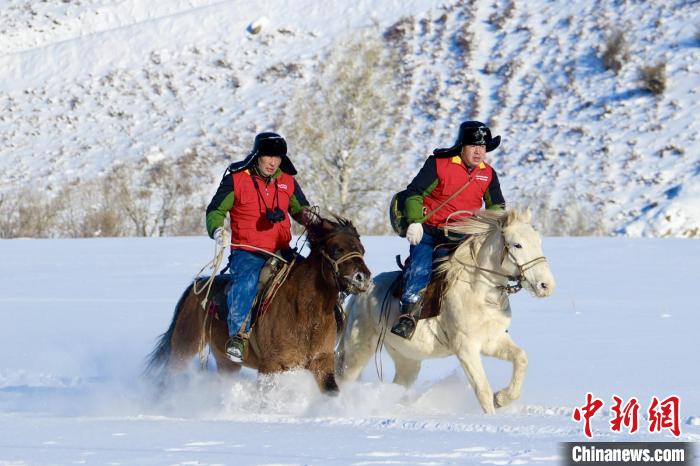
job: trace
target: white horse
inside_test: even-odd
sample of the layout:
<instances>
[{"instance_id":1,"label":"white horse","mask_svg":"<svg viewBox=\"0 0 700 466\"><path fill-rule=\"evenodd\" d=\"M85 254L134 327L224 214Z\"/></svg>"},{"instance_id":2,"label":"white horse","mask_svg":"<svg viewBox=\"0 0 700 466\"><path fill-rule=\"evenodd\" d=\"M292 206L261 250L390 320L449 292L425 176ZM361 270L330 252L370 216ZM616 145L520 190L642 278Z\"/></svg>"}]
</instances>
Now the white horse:
<instances>
[{"instance_id":1,"label":"white horse","mask_svg":"<svg viewBox=\"0 0 700 466\"><path fill-rule=\"evenodd\" d=\"M520 289L521 284L537 297L545 297L554 293L555 281L542 251L540 235L530 226L530 211L477 211L473 217L450 228L452 232L470 235L435 269L435 277L445 280L439 316L418 321L412 340L406 340L387 331L399 314L398 299L391 296L390 289L399 272L386 272L375 277L372 292L353 296L347 306L348 322L338 346L337 369L340 382L355 380L377 349L380 337L396 367L394 382L409 387L416 379L423 359L456 355L473 386L478 400L484 412L491 413L519 398L528 361L525 351L515 344L507 332L511 319L508 294ZM481 354L510 361L514 367L509 385L494 395L487 379L481 360Z\"/></svg>"}]
</instances>

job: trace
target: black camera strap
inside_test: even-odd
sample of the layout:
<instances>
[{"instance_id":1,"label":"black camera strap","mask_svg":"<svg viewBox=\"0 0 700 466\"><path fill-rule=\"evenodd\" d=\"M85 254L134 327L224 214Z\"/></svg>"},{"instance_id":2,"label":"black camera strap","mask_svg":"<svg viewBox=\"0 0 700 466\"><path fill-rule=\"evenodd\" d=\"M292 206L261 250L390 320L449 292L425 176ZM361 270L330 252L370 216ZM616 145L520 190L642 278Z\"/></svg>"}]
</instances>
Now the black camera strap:
<instances>
[{"instance_id":1,"label":"black camera strap","mask_svg":"<svg viewBox=\"0 0 700 466\"><path fill-rule=\"evenodd\" d=\"M266 212L271 210L274 208L279 208L279 201L278 184L276 179L274 180L275 184L275 194L274 199L272 202L272 206L268 208L268 206L257 182L255 173L251 173L251 178L254 186L258 195L259 205L261 200Z\"/></svg>"}]
</instances>

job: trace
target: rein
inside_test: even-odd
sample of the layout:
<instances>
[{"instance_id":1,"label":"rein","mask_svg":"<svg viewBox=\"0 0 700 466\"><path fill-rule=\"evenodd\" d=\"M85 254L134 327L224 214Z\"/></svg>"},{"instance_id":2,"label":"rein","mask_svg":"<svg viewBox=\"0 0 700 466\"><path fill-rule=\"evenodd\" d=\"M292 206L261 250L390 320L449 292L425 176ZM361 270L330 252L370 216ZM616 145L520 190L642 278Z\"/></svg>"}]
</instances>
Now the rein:
<instances>
[{"instance_id":1,"label":"rein","mask_svg":"<svg viewBox=\"0 0 700 466\"><path fill-rule=\"evenodd\" d=\"M501 263L502 264L505 259L506 254L510 257L515 265L518 269L518 275L513 276L477 265L477 260L472 247L472 258L475 264L465 263L455 256L455 259L460 265L484 272L490 273L507 279L510 283L496 287L507 294L514 294L518 292L522 289L522 284L523 280L528 281L523 275L526 271L543 262L547 262L546 256L539 256L523 264L519 264L508 246L504 244L504 248ZM473 216L474 219L479 220L477 216Z\"/></svg>"},{"instance_id":2,"label":"rein","mask_svg":"<svg viewBox=\"0 0 700 466\"><path fill-rule=\"evenodd\" d=\"M542 256L536 258L523 264L518 264L510 251L506 248L514 263L519 268L519 274L516 276L505 274L492 269L485 268L477 265L466 263L455 257L455 260L462 265L468 267L481 271L504 277L510 282L516 282L513 284L502 285L497 287L508 294L512 294L516 293L522 289L522 281L525 280L524 273L531 268L542 262L547 262L546 257Z\"/></svg>"},{"instance_id":3,"label":"rein","mask_svg":"<svg viewBox=\"0 0 700 466\"><path fill-rule=\"evenodd\" d=\"M513 284L509 283L505 285L498 286L497 288L503 290L508 294L512 294L516 293L522 289L522 274L515 276L510 275L499 272L498 271L482 267L477 265L466 263L455 257L455 260L461 265L466 267L470 267L476 270L489 273L500 276L506 278L510 282L516 282Z\"/></svg>"},{"instance_id":4,"label":"rein","mask_svg":"<svg viewBox=\"0 0 700 466\"><path fill-rule=\"evenodd\" d=\"M248 248L252 249L272 257L274 257L286 264L290 262L288 261L279 255L258 247L243 243L231 243L231 246L236 246Z\"/></svg>"},{"instance_id":5,"label":"rein","mask_svg":"<svg viewBox=\"0 0 700 466\"><path fill-rule=\"evenodd\" d=\"M206 312L210 294L213 283L222 263L228 249L227 245L219 247L218 244L215 248L215 254L213 259L203 266L193 279L193 292L196 297L204 293L204 297L200 303L203 310L204 310L202 328L198 349L201 367L204 369L208 355L204 352L206 345L206 331L209 318L209 312ZM228 238L229 244L233 246L245 246L275 257L284 263L287 268L285 272L284 279L288 275L289 271L296 260L296 255L291 264L281 256L251 245L231 243L230 234L226 229L223 233L225 236L224 244ZM211 271L211 275L205 279L200 287L198 283L203 272L208 266ZM279 289L279 284L274 289L272 295L266 304L269 305L269 302ZM209 341L211 341L212 324L209 324Z\"/></svg>"}]
</instances>

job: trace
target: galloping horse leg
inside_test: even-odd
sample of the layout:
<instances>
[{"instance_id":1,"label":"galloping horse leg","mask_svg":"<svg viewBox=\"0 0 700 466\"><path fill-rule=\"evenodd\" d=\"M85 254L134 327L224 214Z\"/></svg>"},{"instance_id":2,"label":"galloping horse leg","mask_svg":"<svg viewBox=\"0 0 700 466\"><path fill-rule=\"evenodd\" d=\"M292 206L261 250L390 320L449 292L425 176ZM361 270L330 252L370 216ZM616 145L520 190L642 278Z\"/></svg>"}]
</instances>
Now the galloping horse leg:
<instances>
[{"instance_id":1,"label":"galloping horse leg","mask_svg":"<svg viewBox=\"0 0 700 466\"><path fill-rule=\"evenodd\" d=\"M239 372L241 368L240 364L232 362L225 353L225 344L228 338L227 325L216 325L212 324L211 332L209 336L209 344L217 364L217 368L219 372L227 374L235 374Z\"/></svg>"},{"instance_id":2,"label":"galloping horse leg","mask_svg":"<svg viewBox=\"0 0 700 466\"><path fill-rule=\"evenodd\" d=\"M336 362L336 375L342 383L353 381L357 379L376 349L379 336L377 334L367 310L361 310L350 317L349 322L339 344L339 356Z\"/></svg>"},{"instance_id":3,"label":"galloping horse leg","mask_svg":"<svg viewBox=\"0 0 700 466\"><path fill-rule=\"evenodd\" d=\"M421 367L421 362L406 357L401 354L390 346L386 344L386 348L395 365L395 375L393 381L393 383L402 385L407 388L411 386L415 382Z\"/></svg>"},{"instance_id":4,"label":"galloping horse leg","mask_svg":"<svg viewBox=\"0 0 700 466\"><path fill-rule=\"evenodd\" d=\"M309 362L307 368L313 375L321 391L326 394L334 396L339 393L339 388L335 379L334 366L334 355L331 351L330 353L322 353L315 355L313 359Z\"/></svg>"},{"instance_id":5,"label":"galloping horse leg","mask_svg":"<svg viewBox=\"0 0 700 466\"><path fill-rule=\"evenodd\" d=\"M486 345L482 349L483 354L512 362L513 368L511 381L509 385L495 394L494 399L494 403L497 408L504 407L520 397L522 387L525 373L528 366L528 360L527 355L511 338L509 334L504 332L501 336L491 341Z\"/></svg>"},{"instance_id":6,"label":"galloping horse leg","mask_svg":"<svg viewBox=\"0 0 700 466\"><path fill-rule=\"evenodd\" d=\"M290 369L278 361L272 362L268 359L264 359L259 362L258 368L258 372L256 380L256 387L258 394L260 397L260 407L263 408L268 405L268 398L277 385L278 380L277 375Z\"/></svg>"},{"instance_id":7,"label":"galloping horse leg","mask_svg":"<svg viewBox=\"0 0 700 466\"><path fill-rule=\"evenodd\" d=\"M456 354L475 391L476 396L484 412L488 414L495 413L493 398L493 393L488 381L485 371L482 364L479 348L474 345L464 345L458 349Z\"/></svg>"}]
</instances>

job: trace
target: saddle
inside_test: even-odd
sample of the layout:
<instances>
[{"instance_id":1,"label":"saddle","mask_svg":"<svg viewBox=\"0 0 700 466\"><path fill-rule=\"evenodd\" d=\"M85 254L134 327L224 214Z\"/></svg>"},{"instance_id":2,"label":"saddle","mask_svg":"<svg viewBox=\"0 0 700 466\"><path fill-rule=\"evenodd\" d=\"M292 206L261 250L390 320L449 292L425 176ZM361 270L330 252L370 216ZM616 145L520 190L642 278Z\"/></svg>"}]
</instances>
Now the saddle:
<instances>
[{"instance_id":1,"label":"saddle","mask_svg":"<svg viewBox=\"0 0 700 466\"><path fill-rule=\"evenodd\" d=\"M275 253L286 261L286 263L277 257L272 256L267 260L260 273L256 295L249 316L251 320L251 326L263 315L276 292L285 280L292 261L298 254L293 250L285 250ZM215 278L208 308L209 314L220 320L226 321L229 313L227 298L231 285L230 274L222 272Z\"/></svg>"},{"instance_id":2,"label":"saddle","mask_svg":"<svg viewBox=\"0 0 700 466\"><path fill-rule=\"evenodd\" d=\"M430 282L423 292L423 304L419 320L435 317L439 316L442 304L442 299L446 284L445 276L437 276L433 275ZM397 256L397 262L399 263L400 271L393 283L389 286L389 291L395 299L400 299L403 292L404 284L404 275L405 265L400 264L399 256Z\"/></svg>"}]
</instances>

